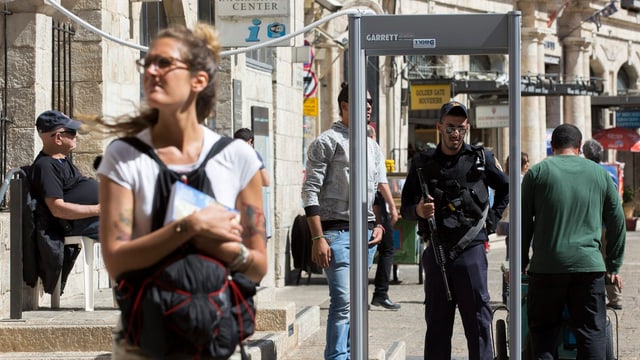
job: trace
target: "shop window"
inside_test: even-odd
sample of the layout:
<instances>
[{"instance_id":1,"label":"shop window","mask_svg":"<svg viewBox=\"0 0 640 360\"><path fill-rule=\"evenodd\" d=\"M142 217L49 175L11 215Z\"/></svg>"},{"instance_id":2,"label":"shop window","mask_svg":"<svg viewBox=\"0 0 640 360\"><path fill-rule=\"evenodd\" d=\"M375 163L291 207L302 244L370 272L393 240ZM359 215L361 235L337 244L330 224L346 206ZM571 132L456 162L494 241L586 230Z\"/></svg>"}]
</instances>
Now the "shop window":
<instances>
[{"instance_id":1,"label":"shop window","mask_svg":"<svg viewBox=\"0 0 640 360\"><path fill-rule=\"evenodd\" d=\"M247 59L247 65L252 68L259 70L270 72L274 70L275 64L275 59L276 55L274 47L264 47L258 49L252 50L246 53Z\"/></svg>"},{"instance_id":2,"label":"shop window","mask_svg":"<svg viewBox=\"0 0 640 360\"><path fill-rule=\"evenodd\" d=\"M143 45L148 46L153 38L154 39L160 30L168 26L167 16L163 4L160 2L143 2L141 8L140 27L140 43Z\"/></svg>"},{"instance_id":3,"label":"shop window","mask_svg":"<svg viewBox=\"0 0 640 360\"><path fill-rule=\"evenodd\" d=\"M470 57L470 71L475 72L487 72L491 70L491 63L489 57L485 55L473 55L471 56Z\"/></svg>"},{"instance_id":4,"label":"shop window","mask_svg":"<svg viewBox=\"0 0 640 360\"><path fill-rule=\"evenodd\" d=\"M205 23L211 24L215 24L215 4L214 0L198 0L198 20Z\"/></svg>"},{"instance_id":5,"label":"shop window","mask_svg":"<svg viewBox=\"0 0 640 360\"><path fill-rule=\"evenodd\" d=\"M450 78L451 76L449 67L442 62L440 58L436 56L413 55L403 57L406 63L407 75L408 80L427 79Z\"/></svg>"},{"instance_id":6,"label":"shop window","mask_svg":"<svg viewBox=\"0 0 640 360\"><path fill-rule=\"evenodd\" d=\"M627 94L630 87L630 77L625 68L621 67L617 75L617 91L618 95L625 95Z\"/></svg>"}]
</instances>

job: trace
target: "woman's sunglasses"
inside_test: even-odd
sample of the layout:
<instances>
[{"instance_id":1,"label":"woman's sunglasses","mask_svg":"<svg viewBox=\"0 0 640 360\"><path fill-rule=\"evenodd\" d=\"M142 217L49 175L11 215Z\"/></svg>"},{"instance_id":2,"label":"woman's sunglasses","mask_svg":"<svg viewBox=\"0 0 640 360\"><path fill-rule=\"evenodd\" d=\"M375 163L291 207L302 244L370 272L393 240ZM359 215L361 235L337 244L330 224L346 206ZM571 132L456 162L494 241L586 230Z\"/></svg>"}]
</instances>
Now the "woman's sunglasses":
<instances>
[{"instance_id":1,"label":"woman's sunglasses","mask_svg":"<svg viewBox=\"0 0 640 360\"><path fill-rule=\"evenodd\" d=\"M171 68L178 67L174 66L179 62L188 65L184 60L179 59L171 57L159 56L150 56L143 58L136 61L137 68L140 73L144 73L144 71L152 65L157 69L161 71L165 71ZM184 69L188 69L188 66L181 68Z\"/></svg>"}]
</instances>

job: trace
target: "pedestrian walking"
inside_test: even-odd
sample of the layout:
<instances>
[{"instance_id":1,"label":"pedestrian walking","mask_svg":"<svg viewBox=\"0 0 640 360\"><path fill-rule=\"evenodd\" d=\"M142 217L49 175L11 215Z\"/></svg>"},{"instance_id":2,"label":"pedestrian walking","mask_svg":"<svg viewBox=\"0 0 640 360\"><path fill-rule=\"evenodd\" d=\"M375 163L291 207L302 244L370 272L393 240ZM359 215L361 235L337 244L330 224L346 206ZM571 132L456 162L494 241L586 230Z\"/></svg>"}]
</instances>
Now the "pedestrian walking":
<instances>
[{"instance_id":1,"label":"pedestrian walking","mask_svg":"<svg viewBox=\"0 0 640 360\"><path fill-rule=\"evenodd\" d=\"M348 86L344 83L338 97L340 121L334 122L330 129L319 135L309 146L306 167L306 177L302 189L302 199L312 237L312 260L324 269L329 287L330 302L326 330L326 342L324 354L326 360L349 360L350 353L350 246L357 241L367 242L368 248L368 267L371 267L377 246L386 230L382 224L376 224L372 207L376 190L380 190L387 199L393 199L387 183L385 162L377 143L367 136L367 183L371 186L367 187L367 217L369 228L367 239L352 239L349 230L350 215L349 210L349 129L350 123ZM371 116L372 100L367 92L367 119Z\"/></svg>"},{"instance_id":2,"label":"pedestrian walking","mask_svg":"<svg viewBox=\"0 0 640 360\"><path fill-rule=\"evenodd\" d=\"M619 270L622 265L626 235L624 217L619 194L607 171L593 161L580 157L582 135L576 125L562 124L554 129L551 139L552 156L532 166L522 180L522 270L528 269L527 319L533 354L535 359L551 359L556 356L558 335L563 319L563 311L566 307L577 344L577 359L606 359L606 340L605 276L614 284L620 284ZM606 228L607 242L604 259L601 252L601 231L603 221Z\"/></svg>"},{"instance_id":3,"label":"pedestrian walking","mask_svg":"<svg viewBox=\"0 0 640 360\"><path fill-rule=\"evenodd\" d=\"M601 165L609 174L612 180L615 184L617 189L619 183L616 169L609 165L602 163L604 149L598 141L594 139L587 139L581 148L585 158L593 161ZM613 309L618 310L622 310L622 291L623 283L621 277L618 284L614 284L609 281L610 277L606 276L605 279L605 288L608 302L606 306ZM601 240L601 251L604 257L605 256L606 242L606 229L603 225Z\"/></svg>"},{"instance_id":4,"label":"pedestrian walking","mask_svg":"<svg viewBox=\"0 0 640 360\"><path fill-rule=\"evenodd\" d=\"M400 304L394 302L390 299L388 294L390 281L390 275L392 270L394 250L393 235L393 227L398 219L398 213L394 201L389 202L385 201L384 197L380 191L377 191L373 207L377 223L381 224L386 228L382 240L377 247L378 255L378 259L374 282L374 291L371 302L371 305L385 308L391 310L397 310L401 308ZM377 137L375 130L372 126L367 125L367 135L375 141Z\"/></svg>"}]
</instances>

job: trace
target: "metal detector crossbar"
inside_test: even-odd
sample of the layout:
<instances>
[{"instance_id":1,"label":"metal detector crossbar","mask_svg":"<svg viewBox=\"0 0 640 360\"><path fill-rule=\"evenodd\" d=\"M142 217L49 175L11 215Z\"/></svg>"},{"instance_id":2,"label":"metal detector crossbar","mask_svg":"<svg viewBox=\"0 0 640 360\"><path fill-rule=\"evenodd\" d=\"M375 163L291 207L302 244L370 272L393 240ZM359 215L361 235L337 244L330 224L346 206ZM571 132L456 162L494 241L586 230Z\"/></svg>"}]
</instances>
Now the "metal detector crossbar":
<instances>
[{"instance_id":1,"label":"metal detector crossbar","mask_svg":"<svg viewBox=\"0 0 640 360\"><path fill-rule=\"evenodd\" d=\"M367 55L444 55L491 54L508 52L508 16L503 14L450 14L446 15L390 15L366 16L362 18L362 30L361 41ZM461 24L453 27L452 24Z\"/></svg>"},{"instance_id":2,"label":"metal detector crossbar","mask_svg":"<svg viewBox=\"0 0 640 360\"><path fill-rule=\"evenodd\" d=\"M400 15L369 15L355 14L349 15L349 51L348 66L350 129L350 213L351 217L350 228L352 239L365 239L367 235L366 123L365 114L365 68L367 56L425 55L461 55L506 53L509 57L509 113L510 117L509 134L510 154L521 153L519 141L510 141L520 137L520 108L521 86L520 70L521 12L510 12L506 14ZM350 252L351 264L351 358L355 360L368 360L368 317L366 308L367 284L367 247L365 241L353 241ZM521 269L520 253L521 245L520 167L516 162L520 156L510 156L509 162L510 174L510 239L513 239L509 255L511 269ZM521 359L521 331L520 276L511 276L510 281L511 294L510 299L511 318L510 335L510 359Z\"/></svg>"}]
</instances>

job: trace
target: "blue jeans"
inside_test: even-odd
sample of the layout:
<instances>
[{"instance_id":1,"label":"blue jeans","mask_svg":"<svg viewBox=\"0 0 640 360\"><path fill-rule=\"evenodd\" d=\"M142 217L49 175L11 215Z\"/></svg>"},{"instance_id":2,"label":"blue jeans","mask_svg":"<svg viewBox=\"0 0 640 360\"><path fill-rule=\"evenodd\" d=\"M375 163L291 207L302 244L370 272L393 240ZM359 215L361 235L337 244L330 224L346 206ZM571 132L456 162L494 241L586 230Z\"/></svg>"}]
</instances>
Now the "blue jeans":
<instances>
[{"instance_id":1,"label":"blue jeans","mask_svg":"<svg viewBox=\"0 0 640 360\"><path fill-rule=\"evenodd\" d=\"M324 270L328 283L329 289L330 301L326 331L326 336L325 359L338 360L350 360L350 245L351 241L348 230L331 230L323 232L331 250L331 260L328 267ZM371 268L377 245L368 247L368 257L367 261L368 269ZM367 240L371 237L372 231L368 231Z\"/></svg>"}]
</instances>

